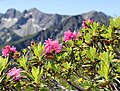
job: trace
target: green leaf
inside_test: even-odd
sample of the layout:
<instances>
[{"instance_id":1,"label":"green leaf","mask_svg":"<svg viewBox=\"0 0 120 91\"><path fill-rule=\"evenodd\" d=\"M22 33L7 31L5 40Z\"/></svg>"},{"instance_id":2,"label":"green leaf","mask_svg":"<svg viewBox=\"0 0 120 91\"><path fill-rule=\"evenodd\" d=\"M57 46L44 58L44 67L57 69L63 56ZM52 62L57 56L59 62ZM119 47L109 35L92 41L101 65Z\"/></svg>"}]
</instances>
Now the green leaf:
<instances>
[{"instance_id":1,"label":"green leaf","mask_svg":"<svg viewBox=\"0 0 120 91\"><path fill-rule=\"evenodd\" d=\"M70 67L71 69L71 62L69 63L67 62L63 64L64 67L67 71Z\"/></svg>"},{"instance_id":2,"label":"green leaf","mask_svg":"<svg viewBox=\"0 0 120 91\"><path fill-rule=\"evenodd\" d=\"M112 38L112 33L113 31L111 26L109 26L107 30L106 28L106 32L108 33L102 34L100 35L103 37L111 40Z\"/></svg>"},{"instance_id":3,"label":"green leaf","mask_svg":"<svg viewBox=\"0 0 120 91\"><path fill-rule=\"evenodd\" d=\"M33 49L35 55L40 59L42 58L44 50L44 46L40 43L39 44L34 46Z\"/></svg>"},{"instance_id":4,"label":"green leaf","mask_svg":"<svg viewBox=\"0 0 120 91\"><path fill-rule=\"evenodd\" d=\"M6 74L5 74L1 76L0 77L0 84L6 76Z\"/></svg>"},{"instance_id":5,"label":"green leaf","mask_svg":"<svg viewBox=\"0 0 120 91\"><path fill-rule=\"evenodd\" d=\"M53 70L59 73L60 73L60 70L61 68L59 64L56 64L52 65Z\"/></svg>"},{"instance_id":6,"label":"green leaf","mask_svg":"<svg viewBox=\"0 0 120 91\"><path fill-rule=\"evenodd\" d=\"M110 25L113 27L120 29L120 17L116 18L110 19Z\"/></svg>"},{"instance_id":7,"label":"green leaf","mask_svg":"<svg viewBox=\"0 0 120 91\"><path fill-rule=\"evenodd\" d=\"M90 47L90 56L92 61L94 61L94 59L96 56L96 48L94 48Z\"/></svg>"},{"instance_id":8,"label":"green leaf","mask_svg":"<svg viewBox=\"0 0 120 91\"><path fill-rule=\"evenodd\" d=\"M40 80L41 76L42 77L44 69L43 71L43 68L41 68L41 70L38 76L38 80Z\"/></svg>"},{"instance_id":9,"label":"green leaf","mask_svg":"<svg viewBox=\"0 0 120 91\"><path fill-rule=\"evenodd\" d=\"M51 65L50 61L45 65L47 69L47 70L51 68Z\"/></svg>"},{"instance_id":10,"label":"green leaf","mask_svg":"<svg viewBox=\"0 0 120 91\"><path fill-rule=\"evenodd\" d=\"M37 83L39 83L42 75L43 73L43 69L42 67L40 71L39 65L37 68L33 66L32 69L32 71L31 71L34 78L34 81Z\"/></svg>"},{"instance_id":11,"label":"green leaf","mask_svg":"<svg viewBox=\"0 0 120 91\"><path fill-rule=\"evenodd\" d=\"M92 35L89 33L87 33L84 37L86 42L89 43L91 39Z\"/></svg>"},{"instance_id":12,"label":"green leaf","mask_svg":"<svg viewBox=\"0 0 120 91\"><path fill-rule=\"evenodd\" d=\"M32 68L32 71L31 71L34 78L38 78L37 77L39 73L39 68L38 70L39 66L38 67L37 69L34 65Z\"/></svg>"},{"instance_id":13,"label":"green leaf","mask_svg":"<svg viewBox=\"0 0 120 91\"><path fill-rule=\"evenodd\" d=\"M83 44L83 40L81 40L77 41L78 46L79 45L82 45Z\"/></svg>"},{"instance_id":14,"label":"green leaf","mask_svg":"<svg viewBox=\"0 0 120 91\"><path fill-rule=\"evenodd\" d=\"M86 55L87 50L83 50L82 52L82 56Z\"/></svg>"},{"instance_id":15,"label":"green leaf","mask_svg":"<svg viewBox=\"0 0 120 91\"><path fill-rule=\"evenodd\" d=\"M108 82L109 78L110 66L111 59L112 60L114 56L113 54L112 56L112 53L107 51L107 52L100 53L99 59L100 57L101 61L100 64L101 66L99 72L100 75L104 77L105 77L105 78Z\"/></svg>"},{"instance_id":16,"label":"green leaf","mask_svg":"<svg viewBox=\"0 0 120 91\"><path fill-rule=\"evenodd\" d=\"M92 47L89 48L91 49L87 50L86 55L91 61L95 61L94 60L96 57L96 48Z\"/></svg>"},{"instance_id":17,"label":"green leaf","mask_svg":"<svg viewBox=\"0 0 120 91\"><path fill-rule=\"evenodd\" d=\"M28 70L27 61L27 57L23 56L22 57L18 59L18 61L23 68L27 71Z\"/></svg>"},{"instance_id":18,"label":"green leaf","mask_svg":"<svg viewBox=\"0 0 120 91\"><path fill-rule=\"evenodd\" d=\"M70 54L72 52L72 48L71 47L67 47L66 49Z\"/></svg>"},{"instance_id":19,"label":"green leaf","mask_svg":"<svg viewBox=\"0 0 120 91\"><path fill-rule=\"evenodd\" d=\"M21 72L26 74L24 75L26 75L32 80L34 80L34 77L33 76L30 72L24 71Z\"/></svg>"},{"instance_id":20,"label":"green leaf","mask_svg":"<svg viewBox=\"0 0 120 91\"><path fill-rule=\"evenodd\" d=\"M1 76L1 72L5 69L8 62L8 57L6 58L2 58L0 55L0 74Z\"/></svg>"}]
</instances>

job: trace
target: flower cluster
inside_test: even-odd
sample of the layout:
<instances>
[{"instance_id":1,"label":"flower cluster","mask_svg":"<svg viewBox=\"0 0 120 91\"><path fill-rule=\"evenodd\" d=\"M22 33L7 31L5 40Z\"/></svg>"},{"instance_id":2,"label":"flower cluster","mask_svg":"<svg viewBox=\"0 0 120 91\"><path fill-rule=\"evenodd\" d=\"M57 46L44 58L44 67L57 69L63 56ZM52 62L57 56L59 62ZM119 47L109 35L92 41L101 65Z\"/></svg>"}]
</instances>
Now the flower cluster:
<instances>
[{"instance_id":1,"label":"flower cluster","mask_svg":"<svg viewBox=\"0 0 120 91\"><path fill-rule=\"evenodd\" d=\"M45 51L46 53L50 53L54 52L55 53L59 53L61 51L62 45L60 44L59 43L57 40L52 41L52 39L47 39L49 40L46 40L44 44L45 44Z\"/></svg>"},{"instance_id":2,"label":"flower cluster","mask_svg":"<svg viewBox=\"0 0 120 91\"><path fill-rule=\"evenodd\" d=\"M69 30L65 32L64 33L64 41L66 42L73 39L76 40L77 36L78 35L74 32L72 32Z\"/></svg>"},{"instance_id":3,"label":"flower cluster","mask_svg":"<svg viewBox=\"0 0 120 91\"><path fill-rule=\"evenodd\" d=\"M8 71L7 76L11 76L9 77L13 76L12 80L19 80L20 78L20 69L17 69L15 66L14 68Z\"/></svg>"},{"instance_id":4,"label":"flower cluster","mask_svg":"<svg viewBox=\"0 0 120 91\"><path fill-rule=\"evenodd\" d=\"M87 28L88 27L87 24L89 24L90 22L90 24L94 22L94 20L91 20L90 18L82 22L82 28Z\"/></svg>"},{"instance_id":5,"label":"flower cluster","mask_svg":"<svg viewBox=\"0 0 120 91\"><path fill-rule=\"evenodd\" d=\"M8 46L5 46L5 48L2 48L2 52L3 56L6 56L4 57L9 56L10 53L15 52L16 52L16 48L13 46L11 47L10 45L6 45Z\"/></svg>"}]
</instances>

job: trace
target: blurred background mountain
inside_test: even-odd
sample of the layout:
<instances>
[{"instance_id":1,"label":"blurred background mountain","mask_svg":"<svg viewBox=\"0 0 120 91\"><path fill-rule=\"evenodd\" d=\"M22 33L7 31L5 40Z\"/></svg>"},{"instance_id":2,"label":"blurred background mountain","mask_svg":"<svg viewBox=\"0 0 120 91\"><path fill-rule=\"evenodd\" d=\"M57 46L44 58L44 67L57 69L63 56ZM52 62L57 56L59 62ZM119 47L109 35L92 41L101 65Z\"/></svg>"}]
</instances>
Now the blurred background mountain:
<instances>
[{"instance_id":1,"label":"blurred background mountain","mask_svg":"<svg viewBox=\"0 0 120 91\"><path fill-rule=\"evenodd\" d=\"M4 13L0 13L0 48L1 48L5 45L9 44L13 45L17 47L17 49L24 48L29 45L31 41L40 42L42 42L43 43L47 38L58 39L62 37L65 30L66 32L69 28L72 31L79 31L80 27L81 27L82 21L86 20L86 19L90 18L96 21L102 23L100 24L105 24L106 26L109 24L109 20L111 17L101 12L93 11L92 11L78 15L68 15L52 14L48 14L40 11L36 8L33 8L29 10L25 10L22 12L19 11L13 8L10 9L9 9Z\"/></svg>"}]
</instances>

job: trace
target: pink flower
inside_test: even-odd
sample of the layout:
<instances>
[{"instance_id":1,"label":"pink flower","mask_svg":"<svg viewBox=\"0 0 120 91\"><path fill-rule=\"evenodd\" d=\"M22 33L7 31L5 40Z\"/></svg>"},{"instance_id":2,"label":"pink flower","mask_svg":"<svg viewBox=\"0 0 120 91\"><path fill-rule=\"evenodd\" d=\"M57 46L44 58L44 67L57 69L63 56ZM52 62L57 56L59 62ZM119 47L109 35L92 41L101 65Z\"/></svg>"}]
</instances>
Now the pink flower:
<instances>
[{"instance_id":1,"label":"pink flower","mask_svg":"<svg viewBox=\"0 0 120 91\"><path fill-rule=\"evenodd\" d=\"M9 45L5 46L5 48L2 48L2 52L3 56L7 57L7 55L8 57L10 53L15 52L16 52L16 48L14 47L10 47L12 46Z\"/></svg>"},{"instance_id":2,"label":"pink flower","mask_svg":"<svg viewBox=\"0 0 120 91\"><path fill-rule=\"evenodd\" d=\"M56 40L52 42L52 46L55 52L55 53L59 53L61 51L62 45L63 44L58 44L60 43Z\"/></svg>"},{"instance_id":3,"label":"pink flower","mask_svg":"<svg viewBox=\"0 0 120 91\"><path fill-rule=\"evenodd\" d=\"M10 49L11 52L16 52L16 49L13 45Z\"/></svg>"},{"instance_id":4,"label":"pink flower","mask_svg":"<svg viewBox=\"0 0 120 91\"><path fill-rule=\"evenodd\" d=\"M87 28L88 27L87 23L88 25L90 22L90 24L94 22L94 20L91 20L89 17L87 20L83 21L82 26L82 28Z\"/></svg>"},{"instance_id":5,"label":"pink flower","mask_svg":"<svg viewBox=\"0 0 120 91\"><path fill-rule=\"evenodd\" d=\"M52 51L52 39L45 40L45 44L44 42L45 46L46 53L51 53Z\"/></svg>"},{"instance_id":6,"label":"pink flower","mask_svg":"<svg viewBox=\"0 0 120 91\"><path fill-rule=\"evenodd\" d=\"M5 57L8 56L9 56L8 50L4 49L2 49L2 53Z\"/></svg>"},{"instance_id":7,"label":"pink flower","mask_svg":"<svg viewBox=\"0 0 120 91\"><path fill-rule=\"evenodd\" d=\"M87 25L85 21L83 21L82 24L82 28L87 28Z\"/></svg>"},{"instance_id":8,"label":"pink flower","mask_svg":"<svg viewBox=\"0 0 120 91\"><path fill-rule=\"evenodd\" d=\"M56 41L58 40L52 41L52 39L47 39L49 40L46 40L44 44L45 44L45 49L46 53L50 53L54 52L55 53L59 53L61 50L62 45L58 43L60 42Z\"/></svg>"},{"instance_id":9,"label":"pink flower","mask_svg":"<svg viewBox=\"0 0 120 91\"><path fill-rule=\"evenodd\" d=\"M76 40L77 36L78 35L74 32L72 32L69 30L65 32L64 33L64 41L66 41L66 42L73 39Z\"/></svg>"},{"instance_id":10,"label":"pink flower","mask_svg":"<svg viewBox=\"0 0 120 91\"><path fill-rule=\"evenodd\" d=\"M6 45L5 48L6 50L10 51L10 47L11 49L10 45Z\"/></svg>"},{"instance_id":11,"label":"pink flower","mask_svg":"<svg viewBox=\"0 0 120 91\"><path fill-rule=\"evenodd\" d=\"M12 80L19 80L20 78L20 69L17 69L15 66L14 68L8 71L7 76L13 76Z\"/></svg>"}]
</instances>

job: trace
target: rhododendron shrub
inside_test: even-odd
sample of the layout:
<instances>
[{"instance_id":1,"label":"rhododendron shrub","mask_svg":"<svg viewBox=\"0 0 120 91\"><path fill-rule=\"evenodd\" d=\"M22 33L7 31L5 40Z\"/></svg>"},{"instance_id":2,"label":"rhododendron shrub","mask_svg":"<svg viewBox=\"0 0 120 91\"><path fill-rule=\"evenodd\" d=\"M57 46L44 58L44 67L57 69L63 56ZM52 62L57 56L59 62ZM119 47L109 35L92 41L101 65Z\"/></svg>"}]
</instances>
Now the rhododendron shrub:
<instances>
[{"instance_id":1,"label":"rhododendron shrub","mask_svg":"<svg viewBox=\"0 0 120 91\"><path fill-rule=\"evenodd\" d=\"M86 91L119 91L120 89L120 31L120 18L115 18L117 19L111 19L110 21L110 25L107 27L96 22L90 19L83 21L82 27L78 33L76 32L72 32L69 30L64 33L63 43L60 43L56 40L49 39L44 42L44 44L32 42L29 47L20 51L22 52L17 52L15 47L12 47L8 45L3 48L2 51L3 56L0 57L0 90L3 91L50 91L48 90L55 91L65 91L69 90Z\"/></svg>"}]
</instances>

